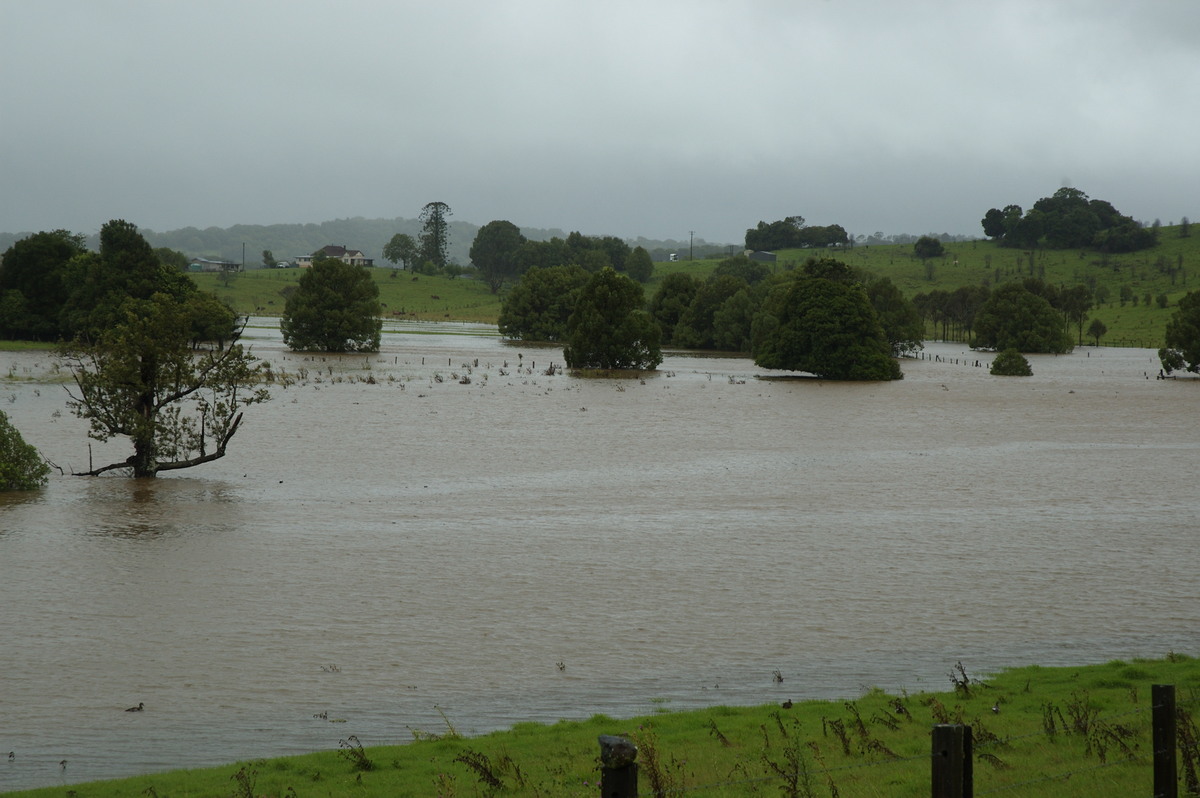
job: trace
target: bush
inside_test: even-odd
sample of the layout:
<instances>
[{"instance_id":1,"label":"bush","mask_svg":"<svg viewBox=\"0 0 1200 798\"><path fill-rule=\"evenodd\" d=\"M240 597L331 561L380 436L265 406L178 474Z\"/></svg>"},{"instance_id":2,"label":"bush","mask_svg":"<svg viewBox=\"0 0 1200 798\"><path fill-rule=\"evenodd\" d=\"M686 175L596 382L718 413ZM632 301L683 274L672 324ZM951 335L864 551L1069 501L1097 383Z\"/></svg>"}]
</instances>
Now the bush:
<instances>
[{"instance_id":1,"label":"bush","mask_svg":"<svg viewBox=\"0 0 1200 798\"><path fill-rule=\"evenodd\" d=\"M1032 369L1027 359L1018 351L1010 348L1001 352L995 357L991 366L991 373L1000 376L1032 376Z\"/></svg>"},{"instance_id":2,"label":"bush","mask_svg":"<svg viewBox=\"0 0 1200 798\"><path fill-rule=\"evenodd\" d=\"M0 492L37 489L44 485L50 469L33 446L25 443L18 430L12 426L4 412L0 410Z\"/></svg>"}]
</instances>

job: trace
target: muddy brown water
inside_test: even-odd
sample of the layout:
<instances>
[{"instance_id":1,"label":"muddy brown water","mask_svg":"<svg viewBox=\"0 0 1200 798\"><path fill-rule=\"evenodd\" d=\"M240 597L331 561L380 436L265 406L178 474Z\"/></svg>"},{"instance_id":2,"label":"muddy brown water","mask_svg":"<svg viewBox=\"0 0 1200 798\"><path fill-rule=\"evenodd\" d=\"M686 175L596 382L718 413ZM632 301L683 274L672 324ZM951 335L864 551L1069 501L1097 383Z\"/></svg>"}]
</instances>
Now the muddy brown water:
<instances>
[{"instance_id":1,"label":"muddy brown water","mask_svg":"<svg viewBox=\"0 0 1200 798\"><path fill-rule=\"evenodd\" d=\"M671 355L646 379L588 379L543 373L562 351L507 343L472 325L395 325L378 355L337 357L288 353L270 328L253 330L255 352L298 380L250 411L225 460L151 481L56 476L43 492L0 496L0 755L0 791L333 748L352 733L368 745L405 742L418 732L482 732L522 722L821 697L853 697L869 687L945 690L955 661L977 674L1020 664L1078 664L1200 650L1200 584L1197 528L1200 382L1158 380L1154 351L1084 348L1066 357L1032 357L1033 378L996 378L972 364L988 358L955 345L930 344L931 360L903 360L904 380L885 384L841 384L763 372L746 359ZM65 469L88 465L88 442L45 353L0 353L0 403L30 442ZM126 456L119 444L94 444L95 464Z\"/></svg>"}]
</instances>

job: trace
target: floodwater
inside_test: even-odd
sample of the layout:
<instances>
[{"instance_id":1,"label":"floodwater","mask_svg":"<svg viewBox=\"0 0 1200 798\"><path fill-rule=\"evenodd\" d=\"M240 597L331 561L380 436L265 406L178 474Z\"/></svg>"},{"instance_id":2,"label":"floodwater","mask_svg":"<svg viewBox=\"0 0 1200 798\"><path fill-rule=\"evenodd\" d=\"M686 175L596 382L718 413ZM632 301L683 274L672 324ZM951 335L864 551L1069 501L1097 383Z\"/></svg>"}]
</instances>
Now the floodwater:
<instances>
[{"instance_id":1,"label":"floodwater","mask_svg":"<svg viewBox=\"0 0 1200 798\"><path fill-rule=\"evenodd\" d=\"M1159 367L1154 351L1084 348L1069 356L1032 356L1033 378L992 378L961 345L932 344L933 360L903 360L904 380L885 384L845 384L768 374L745 359L672 355L645 381L545 375L562 350L505 343L479 326L396 325L377 356L309 356L286 352L273 329L253 329L253 350L296 381L247 414L225 460L151 481L55 476L43 492L0 495L0 791L333 748L353 733L367 745L407 742L415 732L483 732L521 722L820 697L853 697L869 687L944 690L959 659L973 675L1020 664L1071 664L1200 651L1200 581L1197 546L1200 381L1153 379ZM68 471L89 465L89 442L45 353L0 353L0 405L31 443ZM91 443L96 466L128 455L121 445Z\"/></svg>"}]
</instances>

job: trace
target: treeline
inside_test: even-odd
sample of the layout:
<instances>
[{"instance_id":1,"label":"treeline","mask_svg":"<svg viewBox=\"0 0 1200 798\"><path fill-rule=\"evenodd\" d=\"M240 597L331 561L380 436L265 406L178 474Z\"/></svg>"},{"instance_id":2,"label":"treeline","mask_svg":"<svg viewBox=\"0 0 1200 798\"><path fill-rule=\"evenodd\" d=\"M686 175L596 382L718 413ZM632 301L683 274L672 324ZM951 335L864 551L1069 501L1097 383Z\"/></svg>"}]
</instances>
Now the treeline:
<instances>
[{"instance_id":1,"label":"treeline","mask_svg":"<svg viewBox=\"0 0 1200 798\"><path fill-rule=\"evenodd\" d=\"M776 251L782 249L811 248L850 244L851 240L845 229L840 225L819 226L807 225L803 216L791 216L781 220L770 222L759 221L756 227L747 230L745 236L745 246L747 250L764 251Z\"/></svg>"},{"instance_id":2,"label":"treeline","mask_svg":"<svg viewBox=\"0 0 1200 798\"><path fill-rule=\"evenodd\" d=\"M1014 348L1023 352L1068 353L1074 346L1069 330L1074 326L1082 343L1082 326L1095 302L1093 292L1085 285L1062 288L1033 277L1020 282L1005 283L994 289L982 285L961 287L953 291L937 290L915 295L912 301L923 321L930 325L935 338L966 342L975 347L1001 349ZM1096 335L1097 339L1104 334L1105 330Z\"/></svg>"},{"instance_id":3,"label":"treeline","mask_svg":"<svg viewBox=\"0 0 1200 798\"><path fill-rule=\"evenodd\" d=\"M773 273L763 264L741 255L724 260L706 280L681 271L666 275L646 305L646 311L658 326L662 346L756 354L781 291L791 290L797 282L818 278L856 287L866 299L894 357L914 353L926 337L963 341L977 348L999 350L1014 348L1024 352L1068 352L1084 336L1084 325L1097 298L1085 284L1064 288L1033 278L992 288L981 285L965 286L953 291L937 290L906 299L890 279L878 277L829 258L811 258L801 267ZM591 273L575 264L530 268L505 297L499 320L499 331L509 339L562 341L580 289L588 282ZM1086 333L1098 341L1108 330L1096 319ZM844 326L851 315L846 304L843 314L825 322ZM806 282L803 289L817 296L825 284Z\"/></svg>"},{"instance_id":4,"label":"treeline","mask_svg":"<svg viewBox=\"0 0 1200 798\"><path fill-rule=\"evenodd\" d=\"M1042 197L1027 211L1014 204L988 210L981 221L984 233L1002 246L1026 249L1045 248L1053 249L1092 248L1105 253L1132 252L1156 246L1157 236L1154 228L1147 229L1130 217L1122 214L1108 201L1090 198L1078 189L1063 187L1049 197Z\"/></svg>"},{"instance_id":5,"label":"treeline","mask_svg":"<svg viewBox=\"0 0 1200 798\"><path fill-rule=\"evenodd\" d=\"M99 252L88 250L82 236L62 230L34 234L11 245L0 259L0 338L42 341L94 340L120 316L121 303L128 298L149 298L154 292L171 296L180 304L193 341L226 342L234 336L235 314L211 294L200 292L190 278L178 268L170 251L151 250L134 225L117 219L106 224L100 233Z\"/></svg>"},{"instance_id":6,"label":"treeline","mask_svg":"<svg viewBox=\"0 0 1200 798\"><path fill-rule=\"evenodd\" d=\"M300 255L309 255L327 245L340 245L359 250L383 267L384 248L395 235L404 234L418 239L423 225L420 219L403 217L370 219L354 217L315 223L260 225L235 225L231 227L185 228L162 232L141 228L140 232L153 247L175 250L189 258L200 257L243 264L249 269L262 267L262 252L269 251L279 260L288 261ZM729 253L731 244L709 242L701 238L679 240L638 237L621 239L632 247L642 246L654 260L668 260L673 253L681 258L692 256L698 259L720 256ZM448 262L464 267L471 263L469 249L480 228L477 223L449 220L446 244ZM525 227L521 231L530 241L548 241L556 237L565 239L568 233L560 229ZM0 233L0 251L4 250L33 233ZM99 246L99 235L81 237L86 248L96 250Z\"/></svg>"},{"instance_id":7,"label":"treeline","mask_svg":"<svg viewBox=\"0 0 1200 798\"><path fill-rule=\"evenodd\" d=\"M756 332L761 333L772 293L788 289L795 281L805 278L818 278L856 287L868 299L894 356L920 349L924 326L915 308L888 279L870 279L837 260L812 258L801 268L774 274L763 264L741 255L723 260L705 281L681 271L666 276L645 308L659 328L663 346L751 353ZM565 334L580 289L589 280L589 272L574 264L529 269L505 297L499 321L500 332L507 337L525 340L560 341Z\"/></svg>"}]
</instances>

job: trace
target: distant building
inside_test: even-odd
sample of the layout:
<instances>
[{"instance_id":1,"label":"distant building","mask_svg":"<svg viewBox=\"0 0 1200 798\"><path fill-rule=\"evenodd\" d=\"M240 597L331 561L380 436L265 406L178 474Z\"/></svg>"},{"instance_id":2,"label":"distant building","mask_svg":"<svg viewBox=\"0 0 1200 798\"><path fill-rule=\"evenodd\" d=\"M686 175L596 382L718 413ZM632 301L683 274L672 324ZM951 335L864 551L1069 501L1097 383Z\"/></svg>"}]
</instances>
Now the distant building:
<instances>
[{"instance_id":1,"label":"distant building","mask_svg":"<svg viewBox=\"0 0 1200 798\"><path fill-rule=\"evenodd\" d=\"M188 267L189 271L194 272L212 272L235 271L239 270L239 264L231 261L221 260L216 260L196 257L190 260Z\"/></svg>"},{"instance_id":2,"label":"distant building","mask_svg":"<svg viewBox=\"0 0 1200 798\"><path fill-rule=\"evenodd\" d=\"M772 252L762 251L753 251L747 250L744 254L752 261L776 263L776 254Z\"/></svg>"},{"instance_id":3,"label":"distant building","mask_svg":"<svg viewBox=\"0 0 1200 798\"><path fill-rule=\"evenodd\" d=\"M345 263L369 267L373 266L373 259L366 257L361 251L349 249L344 246L328 245L317 252L325 257L338 259ZM294 257L295 265L302 268L308 268L312 266L314 255L302 255Z\"/></svg>"}]
</instances>

